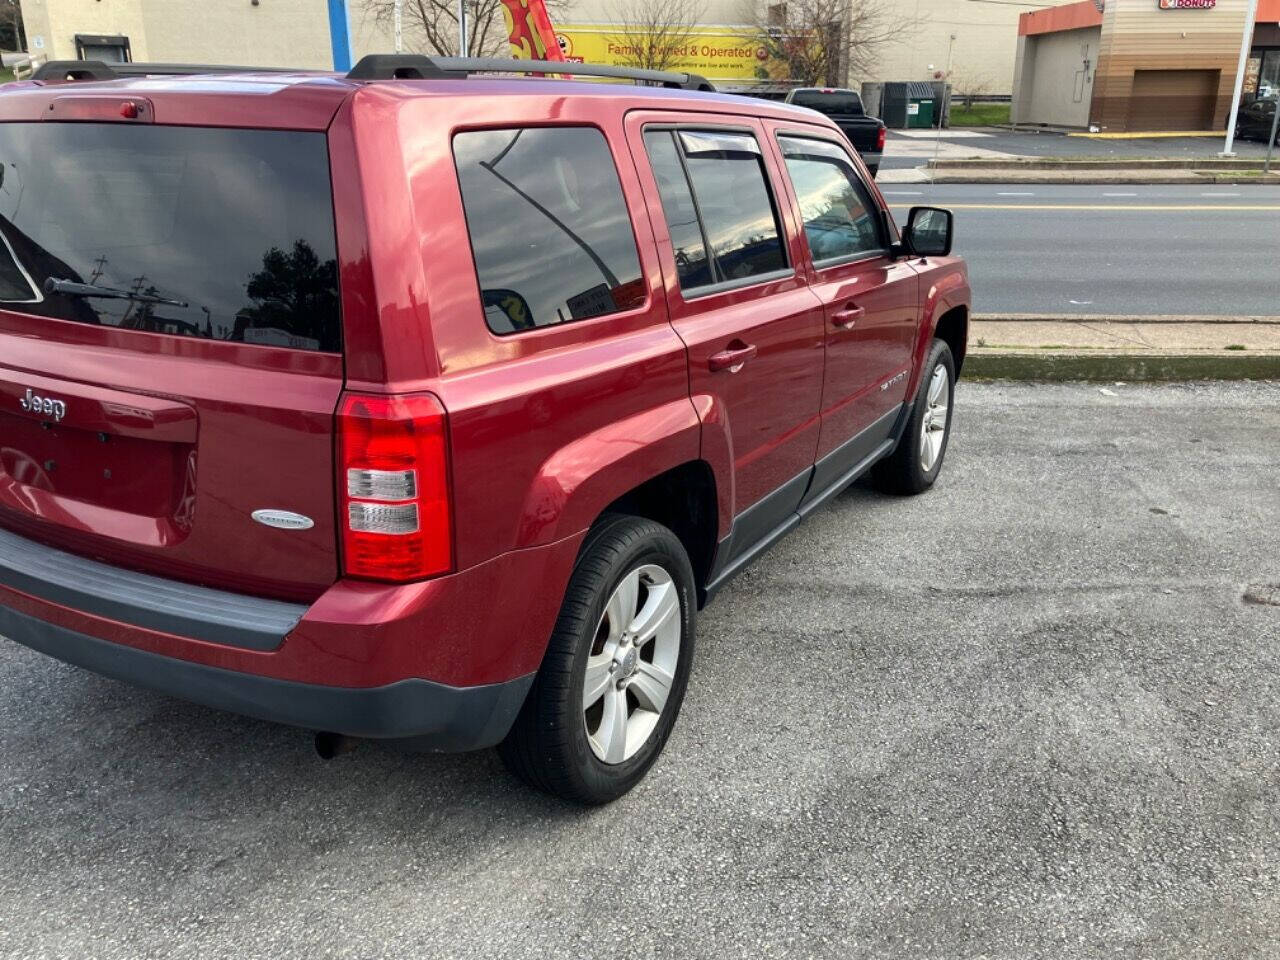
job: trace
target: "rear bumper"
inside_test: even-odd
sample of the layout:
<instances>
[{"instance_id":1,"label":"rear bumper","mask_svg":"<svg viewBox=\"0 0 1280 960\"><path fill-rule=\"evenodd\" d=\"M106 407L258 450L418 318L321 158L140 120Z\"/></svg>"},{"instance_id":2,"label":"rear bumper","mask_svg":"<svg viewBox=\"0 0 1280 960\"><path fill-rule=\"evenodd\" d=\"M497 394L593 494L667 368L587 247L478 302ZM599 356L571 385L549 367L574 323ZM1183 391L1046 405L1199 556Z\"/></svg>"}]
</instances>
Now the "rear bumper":
<instances>
[{"instance_id":1,"label":"rear bumper","mask_svg":"<svg viewBox=\"0 0 1280 960\"><path fill-rule=\"evenodd\" d=\"M358 737L413 740L422 749L458 751L488 747L505 737L541 663L581 536L506 554L446 577L403 585L340 580L308 606L231 594L112 567L0 530L0 635L67 662L162 693L265 720Z\"/></svg>"},{"instance_id":2,"label":"rear bumper","mask_svg":"<svg viewBox=\"0 0 1280 960\"><path fill-rule=\"evenodd\" d=\"M0 603L0 635L63 661L146 688L212 707L266 720L305 728L368 738L411 739L417 748L459 752L492 746L504 738L521 707L533 679L532 674L504 682L472 687L454 687L414 677L379 687L353 688L319 685L245 673L166 656L94 637L38 618Z\"/></svg>"}]
</instances>

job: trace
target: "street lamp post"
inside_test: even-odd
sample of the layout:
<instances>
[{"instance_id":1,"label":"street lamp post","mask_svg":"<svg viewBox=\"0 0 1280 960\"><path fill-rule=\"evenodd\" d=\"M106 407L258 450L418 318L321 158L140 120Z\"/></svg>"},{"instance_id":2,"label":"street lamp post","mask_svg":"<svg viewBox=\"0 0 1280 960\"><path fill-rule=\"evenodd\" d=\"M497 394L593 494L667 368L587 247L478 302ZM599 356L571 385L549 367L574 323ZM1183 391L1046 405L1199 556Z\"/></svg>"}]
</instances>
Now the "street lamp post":
<instances>
[{"instance_id":1,"label":"street lamp post","mask_svg":"<svg viewBox=\"0 0 1280 960\"><path fill-rule=\"evenodd\" d=\"M459 56L464 57L468 56L468 44L465 0L458 0L459 43ZM1255 4L1256 0L1252 0Z\"/></svg>"},{"instance_id":2,"label":"street lamp post","mask_svg":"<svg viewBox=\"0 0 1280 960\"><path fill-rule=\"evenodd\" d=\"M1231 157L1235 155L1233 151L1236 125L1242 98L1243 84L1256 21L1258 0L1249 0L1241 47L1239 62L1231 109L1228 120L1224 150L1220 156Z\"/></svg>"}]
</instances>

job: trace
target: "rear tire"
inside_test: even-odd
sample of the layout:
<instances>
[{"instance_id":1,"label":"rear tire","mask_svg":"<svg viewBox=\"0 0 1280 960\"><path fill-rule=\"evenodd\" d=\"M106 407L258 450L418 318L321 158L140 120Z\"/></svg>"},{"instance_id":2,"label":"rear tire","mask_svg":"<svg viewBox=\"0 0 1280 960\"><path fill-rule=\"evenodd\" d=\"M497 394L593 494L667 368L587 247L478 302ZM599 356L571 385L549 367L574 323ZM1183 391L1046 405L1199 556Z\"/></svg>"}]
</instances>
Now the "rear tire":
<instances>
[{"instance_id":1,"label":"rear tire","mask_svg":"<svg viewBox=\"0 0 1280 960\"><path fill-rule=\"evenodd\" d=\"M948 344L935 338L928 351L916 397L904 432L894 452L876 464L872 472L873 480L880 491L898 495L916 495L929 489L940 474L951 430L955 377L954 361Z\"/></svg>"},{"instance_id":2,"label":"rear tire","mask_svg":"<svg viewBox=\"0 0 1280 960\"><path fill-rule=\"evenodd\" d=\"M532 787L570 801L592 805L610 802L629 790L642 779L662 751L683 703L694 650L696 597L692 567L681 543L669 529L647 519L613 514L601 520L584 542L538 675L510 733L497 750L509 769Z\"/></svg>"}]
</instances>

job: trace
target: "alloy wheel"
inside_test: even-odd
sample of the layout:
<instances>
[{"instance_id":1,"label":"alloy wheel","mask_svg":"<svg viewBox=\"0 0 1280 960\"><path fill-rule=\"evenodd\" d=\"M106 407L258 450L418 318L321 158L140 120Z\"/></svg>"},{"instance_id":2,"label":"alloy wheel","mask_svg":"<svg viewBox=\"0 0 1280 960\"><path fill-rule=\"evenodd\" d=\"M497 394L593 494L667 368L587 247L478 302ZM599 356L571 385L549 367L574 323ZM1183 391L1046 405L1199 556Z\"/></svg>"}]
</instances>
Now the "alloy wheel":
<instances>
[{"instance_id":1,"label":"alloy wheel","mask_svg":"<svg viewBox=\"0 0 1280 960\"><path fill-rule=\"evenodd\" d=\"M933 469L941 455L949 422L949 374L944 364L938 364L935 368L928 386L926 397L926 406L921 427L920 464L923 470L927 473Z\"/></svg>"},{"instance_id":2,"label":"alloy wheel","mask_svg":"<svg viewBox=\"0 0 1280 960\"><path fill-rule=\"evenodd\" d=\"M582 705L584 722L590 747L597 758L607 764L620 764L636 755L657 726L670 697L683 636L679 594L672 576L660 566L649 564L632 569L622 579L608 601L595 634L585 671Z\"/></svg>"}]
</instances>

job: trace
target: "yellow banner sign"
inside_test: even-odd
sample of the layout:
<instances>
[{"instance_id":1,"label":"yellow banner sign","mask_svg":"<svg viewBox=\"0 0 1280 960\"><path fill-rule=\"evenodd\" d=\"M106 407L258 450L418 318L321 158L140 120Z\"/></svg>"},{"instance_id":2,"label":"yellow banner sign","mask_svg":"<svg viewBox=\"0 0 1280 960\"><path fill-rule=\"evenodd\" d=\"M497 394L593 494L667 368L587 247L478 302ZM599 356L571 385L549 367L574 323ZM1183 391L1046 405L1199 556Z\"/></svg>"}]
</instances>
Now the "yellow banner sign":
<instances>
[{"instance_id":1,"label":"yellow banner sign","mask_svg":"<svg viewBox=\"0 0 1280 960\"><path fill-rule=\"evenodd\" d=\"M748 27L721 26L696 28L678 43L674 43L661 69L697 73L709 79L757 82L786 78L785 65L771 59L766 50L754 37L754 31ZM645 66L644 48L648 46L635 30L605 24L556 24L556 34L562 51L567 61L626 67Z\"/></svg>"}]
</instances>

